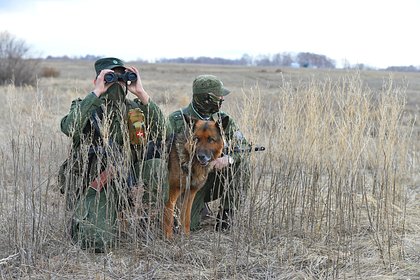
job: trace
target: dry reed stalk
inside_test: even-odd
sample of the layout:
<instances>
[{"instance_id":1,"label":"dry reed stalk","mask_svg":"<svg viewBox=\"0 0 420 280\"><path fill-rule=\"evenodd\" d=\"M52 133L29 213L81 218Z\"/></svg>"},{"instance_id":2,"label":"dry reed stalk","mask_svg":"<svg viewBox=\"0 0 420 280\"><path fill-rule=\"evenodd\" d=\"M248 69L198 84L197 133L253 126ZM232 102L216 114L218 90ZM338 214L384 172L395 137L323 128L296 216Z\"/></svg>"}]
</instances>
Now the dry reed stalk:
<instances>
[{"instance_id":1,"label":"dry reed stalk","mask_svg":"<svg viewBox=\"0 0 420 280\"><path fill-rule=\"evenodd\" d=\"M332 268L334 273L338 273L340 266L349 261L359 259L361 254L361 248L357 249L360 237L367 236L371 239L385 268L392 270L391 263L399 259L400 255L392 253L401 249L399 240L404 227L405 189L403 179L411 175L408 168L409 134L401 124L401 117L405 104L402 92L390 84L385 84L382 91L374 92L362 85L359 75L344 77L340 84L330 80L322 81L311 81L308 85L298 86L285 83L277 99L270 100L271 114L261 111L259 102L251 101L248 110L241 111L241 127L253 128L263 126L271 129L265 133L269 154L255 164L255 169L265 173L265 184L261 184L261 174L254 173L254 182L245 216L248 217L243 227L253 234L253 239L268 239L282 234L292 239L296 235L310 243L321 242L335 249L330 258L335 264ZM259 120L259 124L255 126L255 120ZM265 139L254 135L258 139Z\"/></svg>"},{"instance_id":2,"label":"dry reed stalk","mask_svg":"<svg viewBox=\"0 0 420 280\"><path fill-rule=\"evenodd\" d=\"M249 141L267 146L266 152L250 154L252 186L235 220L235 225L229 234L217 233L207 227L193 234L189 240L182 237L170 244L160 240L160 224L150 221L145 228L137 227L141 214L125 213L131 227L120 231L120 243L107 255L93 255L76 248L70 243L65 234L68 216L65 211L65 199L56 189L55 177L58 167L69 151L69 142L59 132L50 114L59 115L67 105L61 105L55 91L49 96L36 89L8 87L0 88L8 100L0 112L0 120L9 123L3 132L4 140L0 147L0 223L0 260L19 253L20 257L0 266L0 275L5 278L21 277L134 278L173 278L254 279L313 279L326 278L335 279L400 275L415 275L420 271L412 265L419 256L406 245L416 245L416 236L407 237L407 230L415 230L406 220L408 210L412 216L416 209L406 209L407 200L405 183L415 163L415 148L410 139L412 131L401 115L405 105L404 90L388 82L378 92L366 87L357 74L344 77L339 81L313 79L300 83L292 82L283 77L281 87L267 99L265 90L258 87L244 91L239 103L224 108L235 117ZM129 168L128 161L119 154L110 152L112 159L118 161L122 174ZM123 189L124 181L116 181L122 201L129 200ZM170 109L173 104L163 104Z\"/></svg>"}]
</instances>

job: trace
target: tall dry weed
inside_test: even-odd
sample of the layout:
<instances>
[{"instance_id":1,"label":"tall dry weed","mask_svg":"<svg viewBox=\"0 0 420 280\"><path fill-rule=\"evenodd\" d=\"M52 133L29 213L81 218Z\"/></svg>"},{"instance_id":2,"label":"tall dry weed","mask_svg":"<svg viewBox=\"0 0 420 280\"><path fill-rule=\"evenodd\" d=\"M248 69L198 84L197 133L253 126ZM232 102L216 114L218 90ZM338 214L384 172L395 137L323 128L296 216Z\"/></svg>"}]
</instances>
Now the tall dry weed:
<instances>
[{"instance_id":1,"label":"tall dry weed","mask_svg":"<svg viewBox=\"0 0 420 280\"><path fill-rule=\"evenodd\" d=\"M373 91L362 84L359 74L344 76L340 82L314 80L302 85L291 84L286 81L280 89L278 96L261 105L259 92L252 91L246 94L244 100L246 109L236 113L243 122L240 127L250 128L251 137L265 144L269 150L263 155L255 155L253 183L243 221L246 234L240 234L246 245L252 240L266 240L268 246L273 246L272 240L287 238L277 256L285 263L293 262L297 256L293 249L296 238L307 243L326 246L325 266L331 265L331 269L335 273L348 262L360 260L365 253L363 248L368 240L374 251L378 253L382 263L390 269L392 261L401 257L401 238L404 234L405 214L405 190L404 179L411 176L408 155L410 147L410 127L404 127L401 120L405 104L404 89L393 87L392 81L383 85L383 91Z\"/></svg>"},{"instance_id":2,"label":"tall dry weed","mask_svg":"<svg viewBox=\"0 0 420 280\"><path fill-rule=\"evenodd\" d=\"M149 221L146 227L133 226L124 233L120 232L120 243L107 255L95 256L76 248L69 240L65 197L58 191L56 177L59 165L69 153L71 144L59 131L57 121L66 105L61 104L56 90L50 89L4 87L0 89L6 100L1 106L0 114L2 138L0 149L0 273L3 278L20 277L58 278L73 277L89 279L94 277L135 279L154 278L273 279L337 279L399 274L410 273L414 275L418 271L408 263L405 267L396 267L404 262L404 236L406 232L406 181L412 174L413 159L407 157L414 154L410 123L403 119L405 100L405 89L394 85L392 80L386 81L380 90L374 90L366 86L358 74L343 75L340 80L314 79L297 83L283 77L277 92L266 97L265 89L258 86L244 90L237 104L228 103L224 109L236 119L248 140L266 147L267 151L250 154L252 184L234 220L234 226L229 233L214 232L212 227L205 227L187 239L184 235L170 244L160 239L160 224ZM138 225L143 216L127 212L126 217L132 225ZM128 171L127 160L116 153L112 161L121 161L121 173ZM164 170L157 170L162 180Z\"/></svg>"}]
</instances>

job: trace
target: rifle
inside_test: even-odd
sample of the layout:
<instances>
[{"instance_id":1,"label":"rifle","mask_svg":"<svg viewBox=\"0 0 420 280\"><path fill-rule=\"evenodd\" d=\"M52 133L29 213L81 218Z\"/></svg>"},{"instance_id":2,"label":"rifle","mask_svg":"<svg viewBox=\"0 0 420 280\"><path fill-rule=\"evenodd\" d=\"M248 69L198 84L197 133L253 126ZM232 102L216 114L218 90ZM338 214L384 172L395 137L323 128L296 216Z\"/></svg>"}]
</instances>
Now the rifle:
<instances>
[{"instance_id":1,"label":"rifle","mask_svg":"<svg viewBox=\"0 0 420 280\"><path fill-rule=\"evenodd\" d=\"M240 153L249 153L253 151L264 151L266 147L257 145L253 147L254 146L250 145L247 147L240 147L236 146L232 148L228 147L224 147L223 152L224 155L230 155Z\"/></svg>"}]
</instances>

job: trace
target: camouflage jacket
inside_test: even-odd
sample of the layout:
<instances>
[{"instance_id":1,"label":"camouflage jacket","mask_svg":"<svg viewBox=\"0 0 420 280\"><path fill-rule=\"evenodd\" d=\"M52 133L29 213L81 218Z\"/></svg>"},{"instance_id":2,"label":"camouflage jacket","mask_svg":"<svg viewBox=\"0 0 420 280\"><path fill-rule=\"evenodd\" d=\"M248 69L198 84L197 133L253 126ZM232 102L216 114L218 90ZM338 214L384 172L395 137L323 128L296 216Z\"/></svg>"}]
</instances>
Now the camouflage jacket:
<instances>
[{"instance_id":1,"label":"camouflage jacket","mask_svg":"<svg viewBox=\"0 0 420 280\"><path fill-rule=\"evenodd\" d=\"M80 185L85 187L92 183L95 178L102 178L100 174L107 174L107 179L113 177L113 172L106 173L106 167L111 161L113 166L118 166L120 174L127 174L120 180L129 186L135 185L137 171L133 169L137 164L148 158L160 157L159 143L164 137L165 119L160 109L151 99L148 105L144 105L137 99L132 100L126 99L122 102L111 105L103 99L98 97L91 92L83 99L77 99L72 102L69 113L61 119L61 129L63 133L72 138L72 147L70 154L60 167L58 176L61 192L65 193L66 189L71 193L78 193ZM142 122L145 128L144 141L132 144L128 128L129 110L133 109L138 112L137 108L143 112L144 117ZM80 184L75 184L77 178L82 178Z\"/></svg>"},{"instance_id":2,"label":"camouflage jacket","mask_svg":"<svg viewBox=\"0 0 420 280\"><path fill-rule=\"evenodd\" d=\"M73 147L78 147L82 141L92 141L95 139L88 139L90 133L94 128L96 121L94 116L102 115L97 113L101 111L103 115L105 101L91 92L83 99L77 99L72 102L69 113L61 119L61 131L68 136L73 138ZM125 99L125 106L121 106L115 114L109 120L111 129L110 132L110 139L113 139L117 144L122 145L125 143L127 134L122 129L126 123L128 110L135 108L139 108L144 114L147 137L146 142L151 140L156 141L161 141L164 137L163 133L165 124L165 120L162 112L155 102L150 100L149 104L144 105L137 98L133 100Z\"/></svg>"},{"instance_id":3,"label":"camouflage jacket","mask_svg":"<svg viewBox=\"0 0 420 280\"><path fill-rule=\"evenodd\" d=\"M249 143L240 130L234 119L225 112L221 111L212 115L209 119L217 122L225 117L229 117L228 125L224 129L225 152L235 147L245 148L249 146ZM168 118L167 123L167 139L171 139L171 135L180 133L185 130L186 123L184 119L183 114L194 117L198 119L203 119L194 109L191 103L187 107L178 110L171 113ZM235 160L240 160L244 154L241 154L230 154Z\"/></svg>"}]
</instances>

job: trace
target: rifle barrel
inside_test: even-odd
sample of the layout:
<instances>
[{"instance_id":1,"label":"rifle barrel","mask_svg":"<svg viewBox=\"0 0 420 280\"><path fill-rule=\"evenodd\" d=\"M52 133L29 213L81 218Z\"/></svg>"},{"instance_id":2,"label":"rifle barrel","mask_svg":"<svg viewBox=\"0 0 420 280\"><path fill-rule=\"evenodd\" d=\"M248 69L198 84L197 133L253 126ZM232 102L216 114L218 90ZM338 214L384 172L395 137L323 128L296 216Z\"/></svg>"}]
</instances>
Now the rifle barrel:
<instances>
[{"instance_id":1,"label":"rifle barrel","mask_svg":"<svg viewBox=\"0 0 420 280\"><path fill-rule=\"evenodd\" d=\"M242 153L256 151L264 151L265 149L265 147L263 146L254 146L256 147L249 146L248 148L236 147L233 148L233 152L232 150L231 153Z\"/></svg>"}]
</instances>

